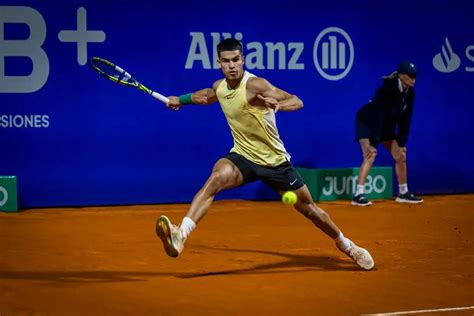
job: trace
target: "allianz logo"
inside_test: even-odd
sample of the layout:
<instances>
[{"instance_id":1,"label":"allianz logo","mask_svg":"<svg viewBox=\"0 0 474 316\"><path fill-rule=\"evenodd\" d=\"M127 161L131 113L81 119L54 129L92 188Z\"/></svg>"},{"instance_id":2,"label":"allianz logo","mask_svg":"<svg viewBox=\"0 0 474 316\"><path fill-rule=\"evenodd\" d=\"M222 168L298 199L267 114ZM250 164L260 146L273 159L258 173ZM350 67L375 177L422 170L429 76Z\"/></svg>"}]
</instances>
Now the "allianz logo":
<instances>
[{"instance_id":1,"label":"allianz logo","mask_svg":"<svg viewBox=\"0 0 474 316\"><path fill-rule=\"evenodd\" d=\"M432 61L433 67L440 72L445 73L450 73L455 71L460 68L461 64L461 59L457 53L453 49L447 36L444 43L441 48L441 52L435 55ZM474 62L474 45L468 45L465 50L465 56L469 61ZM466 66L465 69L466 72L474 72L474 67L470 67Z\"/></svg>"},{"instance_id":2,"label":"allianz logo","mask_svg":"<svg viewBox=\"0 0 474 316\"><path fill-rule=\"evenodd\" d=\"M357 180L357 176L326 176L324 178L325 182L322 189L322 194L326 196L331 196L334 194L338 195L342 195L353 194L356 190ZM381 193L385 191L387 187L387 181L384 176L380 175L373 177L368 174L365 185L364 190L366 194L371 194L372 192Z\"/></svg>"},{"instance_id":3,"label":"allianz logo","mask_svg":"<svg viewBox=\"0 0 474 316\"><path fill-rule=\"evenodd\" d=\"M342 29L337 27L328 27L321 31L316 38L313 45L312 56L315 68L320 75L325 79L334 81L344 78L351 70L354 60L354 46L348 33ZM245 66L249 70L257 69L260 70L305 70L306 66L304 62L305 42L287 41L267 42L254 41L244 43ZM225 32L221 33L217 32L212 32L207 36L202 32L189 32L191 38L185 65L185 69L192 69L196 67L201 67L204 69L219 69L216 47L221 40L232 37L242 42L244 36L240 31L233 34ZM213 45L208 45L211 41Z\"/></svg>"},{"instance_id":4,"label":"allianz logo","mask_svg":"<svg viewBox=\"0 0 474 316\"><path fill-rule=\"evenodd\" d=\"M3 207L8 201L8 191L2 186L0 186L0 198L1 196L0 203L0 207Z\"/></svg>"}]
</instances>

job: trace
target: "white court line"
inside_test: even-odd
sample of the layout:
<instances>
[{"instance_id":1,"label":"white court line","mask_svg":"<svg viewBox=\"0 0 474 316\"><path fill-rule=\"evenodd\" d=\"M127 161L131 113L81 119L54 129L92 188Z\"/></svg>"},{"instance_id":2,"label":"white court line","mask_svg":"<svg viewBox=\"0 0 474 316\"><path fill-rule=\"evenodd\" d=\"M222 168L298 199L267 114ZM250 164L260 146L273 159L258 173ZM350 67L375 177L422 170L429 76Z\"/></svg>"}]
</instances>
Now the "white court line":
<instances>
[{"instance_id":1,"label":"white court line","mask_svg":"<svg viewBox=\"0 0 474 316\"><path fill-rule=\"evenodd\" d=\"M378 316L397 315L416 314L420 313L439 312L443 312L456 311L474 309L474 306L469 306L465 307L455 307L451 308L431 309L424 310L408 311L394 312L386 313L366 314L361 314L361 316Z\"/></svg>"}]
</instances>

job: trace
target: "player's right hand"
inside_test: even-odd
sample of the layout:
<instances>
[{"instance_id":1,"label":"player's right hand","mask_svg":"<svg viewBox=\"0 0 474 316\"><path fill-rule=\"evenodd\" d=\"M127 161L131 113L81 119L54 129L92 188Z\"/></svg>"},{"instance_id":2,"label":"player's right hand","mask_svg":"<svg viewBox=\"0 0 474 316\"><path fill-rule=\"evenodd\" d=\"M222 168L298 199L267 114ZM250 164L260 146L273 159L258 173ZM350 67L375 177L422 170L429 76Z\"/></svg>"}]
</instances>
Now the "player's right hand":
<instances>
[{"instance_id":1,"label":"player's right hand","mask_svg":"<svg viewBox=\"0 0 474 316\"><path fill-rule=\"evenodd\" d=\"M165 105L169 108L175 111L179 110L179 109L182 105L179 99L179 97L175 96L169 96L169 102Z\"/></svg>"},{"instance_id":2,"label":"player's right hand","mask_svg":"<svg viewBox=\"0 0 474 316\"><path fill-rule=\"evenodd\" d=\"M264 102L265 106L274 110L275 113L277 113L280 108L280 102L276 99L272 97L266 97L260 94L257 94L257 97Z\"/></svg>"}]
</instances>

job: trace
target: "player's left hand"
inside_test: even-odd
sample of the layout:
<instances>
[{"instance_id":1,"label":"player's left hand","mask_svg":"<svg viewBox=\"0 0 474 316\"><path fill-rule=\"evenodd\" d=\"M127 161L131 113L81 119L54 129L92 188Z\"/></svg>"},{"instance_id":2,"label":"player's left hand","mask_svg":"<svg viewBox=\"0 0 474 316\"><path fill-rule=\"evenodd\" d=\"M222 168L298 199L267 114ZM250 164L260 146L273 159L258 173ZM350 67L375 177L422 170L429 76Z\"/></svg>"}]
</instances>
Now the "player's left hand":
<instances>
[{"instance_id":1,"label":"player's left hand","mask_svg":"<svg viewBox=\"0 0 474 316\"><path fill-rule=\"evenodd\" d=\"M264 97L263 95L259 94L257 96L260 100L264 101L266 107L273 109L275 113L277 113L281 106L280 102L274 98L270 97Z\"/></svg>"}]
</instances>

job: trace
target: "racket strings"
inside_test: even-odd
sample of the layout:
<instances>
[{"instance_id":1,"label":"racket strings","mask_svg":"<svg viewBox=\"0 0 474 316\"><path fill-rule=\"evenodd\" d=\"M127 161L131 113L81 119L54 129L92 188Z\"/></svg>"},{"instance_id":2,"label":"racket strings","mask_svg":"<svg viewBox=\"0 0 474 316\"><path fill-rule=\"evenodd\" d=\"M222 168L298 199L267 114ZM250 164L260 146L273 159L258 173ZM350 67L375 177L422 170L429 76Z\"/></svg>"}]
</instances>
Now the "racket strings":
<instances>
[{"instance_id":1,"label":"racket strings","mask_svg":"<svg viewBox=\"0 0 474 316\"><path fill-rule=\"evenodd\" d=\"M123 85L128 86L134 87L143 91L149 94L162 102L167 103L170 101L168 98L161 94L153 91L142 84L132 77L131 74L126 71L120 67L106 60L99 57L93 57L89 60L89 64L96 72L112 81Z\"/></svg>"},{"instance_id":2,"label":"racket strings","mask_svg":"<svg viewBox=\"0 0 474 316\"><path fill-rule=\"evenodd\" d=\"M127 72L121 68L117 66L114 66L115 70L117 73L117 77L116 77L119 81L130 82L134 81L131 75Z\"/></svg>"},{"instance_id":3,"label":"racket strings","mask_svg":"<svg viewBox=\"0 0 474 316\"><path fill-rule=\"evenodd\" d=\"M111 63L101 59L97 58L93 61L93 66L101 73L113 81L124 84L134 84L135 82L134 78L127 72L121 68Z\"/></svg>"}]
</instances>

